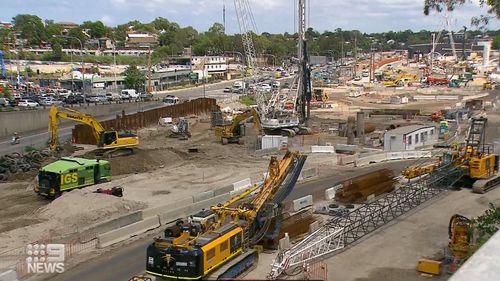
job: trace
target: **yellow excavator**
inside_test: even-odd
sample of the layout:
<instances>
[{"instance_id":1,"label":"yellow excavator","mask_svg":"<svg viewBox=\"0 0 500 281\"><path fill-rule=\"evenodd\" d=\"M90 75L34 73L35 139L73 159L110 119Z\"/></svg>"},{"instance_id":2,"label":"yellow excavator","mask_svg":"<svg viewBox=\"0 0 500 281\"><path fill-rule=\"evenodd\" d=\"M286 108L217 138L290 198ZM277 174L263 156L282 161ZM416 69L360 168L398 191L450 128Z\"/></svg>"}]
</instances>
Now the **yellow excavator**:
<instances>
[{"instance_id":1,"label":"yellow excavator","mask_svg":"<svg viewBox=\"0 0 500 281\"><path fill-rule=\"evenodd\" d=\"M297 152L287 152L281 160L272 157L269 166L268 174L261 186L254 186L224 203L212 207L208 210L204 210L190 217L190 223L177 222L179 231L175 231L176 234L172 236L173 231L165 232L165 238L158 238L147 248L146 267L146 273L171 279L192 280L232 280L256 263L258 258L258 252L252 248L271 232L279 231L281 216L280 204L293 189L307 157Z\"/></svg>"},{"instance_id":2,"label":"yellow excavator","mask_svg":"<svg viewBox=\"0 0 500 281\"><path fill-rule=\"evenodd\" d=\"M230 143L236 143L243 144L242 138L245 134L244 121L252 117L254 118L254 125L259 131L261 130L260 117L256 109L252 107L252 109L237 115L229 125L217 126L214 131L216 137L220 138L223 145Z\"/></svg>"},{"instance_id":3,"label":"yellow excavator","mask_svg":"<svg viewBox=\"0 0 500 281\"><path fill-rule=\"evenodd\" d=\"M108 157L122 155L127 155L133 153L133 147L136 147L140 143L137 135L129 133L123 134L116 131L106 131L104 128L93 116L73 110L65 108L60 109L56 106L52 105L49 115L49 131L51 134L51 139L49 143L49 148L52 150L57 150L59 139L58 127L59 129L59 119L65 119L74 121L85 124L91 127L99 149L98 154Z\"/></svg>"},{"instance_id":4,"label":"yellow excavator","mask_svg":"<svg viewBox=\"0 0 500 281\"><path fill-rule=\"evenodd\" d=\"M459 179L466 183L470 184L474 193L484 193L495 186L500 183L500 175L498 174L499 158L494 152L493 146L485 143L485 137L487 121L488 119L484 117L471 118L471 123L466 141L458 145L452 145L450 150L445 152L438 162L434 164L411 167L403 171L403 175L408 179L414 177L433 172L444 166L450 166L459 171Z\"/></svg>"}]
</instances>

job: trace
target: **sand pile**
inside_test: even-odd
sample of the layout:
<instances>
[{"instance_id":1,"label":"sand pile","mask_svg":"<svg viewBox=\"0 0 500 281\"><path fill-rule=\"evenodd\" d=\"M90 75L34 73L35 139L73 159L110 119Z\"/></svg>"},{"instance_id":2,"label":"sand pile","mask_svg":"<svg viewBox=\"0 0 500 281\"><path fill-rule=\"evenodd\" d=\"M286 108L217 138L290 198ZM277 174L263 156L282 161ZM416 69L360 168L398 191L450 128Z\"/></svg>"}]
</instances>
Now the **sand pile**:
<instances>
[{"instance_id":1,"label":"sand pile","mask_svg":"<svg viewBox=\"0 0 500 281\"><path fill-rule=\"evenodd\" d=\"M89 190L83 189L78 189L64 194L47 205L39 209L37 213L40 219L45 219L51 221L55 221L66 226L73 225L89 225L101 220L107 219L145 208L146 204L140 202L128 200L110 195L93 193Z\"/></svg>"}]
</instances>

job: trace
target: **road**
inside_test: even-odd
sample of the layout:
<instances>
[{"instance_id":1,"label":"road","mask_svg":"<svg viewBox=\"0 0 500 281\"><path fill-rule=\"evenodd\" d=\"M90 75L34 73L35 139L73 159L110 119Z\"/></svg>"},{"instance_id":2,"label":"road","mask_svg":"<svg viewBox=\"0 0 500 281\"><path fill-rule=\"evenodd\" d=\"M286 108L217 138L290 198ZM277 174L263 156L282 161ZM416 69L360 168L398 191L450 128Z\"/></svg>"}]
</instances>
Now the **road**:
<instances>
[{"instance_id":1,"label":"road","mask_svg":"<svg viewBox=\"0 0 500 281\"><path fill-rule=\"evenodd\" d=\"M43 280L62 281L66 280L77 281L85 281L89 280L96 281L126 281L135 275L144 273L146 260L145 254L147 246L151 243L152 239L155 235L152 234L127 245L122 246L112 250L100 256L80 264L73 268L61 274L49 277ZM403 168L408 166L415 162L415 159L410 161L399 161L383 164L385 165L374 165L357 169L351 172L341 171L343 172L336 171L332 174L319 179L298 184L290 196L285 201L293 200L326 188L334 186L338 183L349 178L382 168L390 168L398 175Z\"/></svg>"}]
</instances>

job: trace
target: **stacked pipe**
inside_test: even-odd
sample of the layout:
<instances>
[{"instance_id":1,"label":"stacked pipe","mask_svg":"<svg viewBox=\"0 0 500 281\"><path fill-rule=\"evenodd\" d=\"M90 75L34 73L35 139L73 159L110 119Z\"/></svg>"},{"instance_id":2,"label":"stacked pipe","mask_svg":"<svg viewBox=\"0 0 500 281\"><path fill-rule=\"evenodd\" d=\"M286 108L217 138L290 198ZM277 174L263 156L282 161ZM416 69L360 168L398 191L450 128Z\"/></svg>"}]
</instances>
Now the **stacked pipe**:
<instances>
[{"instance_id":1,"label":"stacked pipe","mask_svg":"<svg viewBox=\"0 0 500 281\"><path fill-rule=\"evenodd\" d=\"M41 166L42 162L52 154L47 150L33 150L23 154L15 152L4 156L0 158L0 181L7 181L12 174L27 172L33 169L38 170Z\"/></svg>"},{"instance_id":2,"label":"stacked pipe","mask_svg":"<svg viewBox=\"0 0 500 281\"><path fill-rule=\"evenodd\" d=\"M335 200L342 203L362 203L366 201L370 195L376 196L392 191L396 182L393 172L388 169L381 169L370 173L350 179L342 183L342 187L338 189L335 195Z\"/></svg>"}]
</instances>

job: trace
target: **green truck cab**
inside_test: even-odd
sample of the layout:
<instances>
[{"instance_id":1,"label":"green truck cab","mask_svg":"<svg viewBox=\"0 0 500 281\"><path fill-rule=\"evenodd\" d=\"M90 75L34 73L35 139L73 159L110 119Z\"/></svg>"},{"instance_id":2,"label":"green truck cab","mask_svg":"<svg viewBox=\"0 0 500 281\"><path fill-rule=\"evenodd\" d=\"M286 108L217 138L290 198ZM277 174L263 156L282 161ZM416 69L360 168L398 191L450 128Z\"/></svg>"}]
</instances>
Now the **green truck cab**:
<instances>
[{"instance_id":1,"label":"green truck cab","mask_svg":"<svg viewBox=\"0 0 500 281\"><path fill-rule=\"evenodd\" d=\"M62 194L62 192L109 181L111 180L111 170L109 162L104 160L87 159L72 157L64 157L59 160L43 167L39 171L37 181L33 190L40 195L50 198L55 198Z\"/></svg>"}]
</instances>

